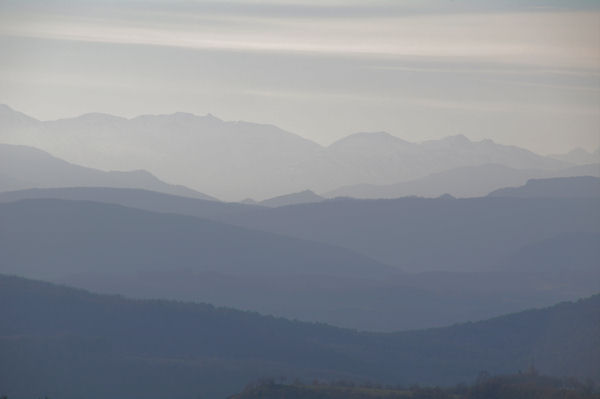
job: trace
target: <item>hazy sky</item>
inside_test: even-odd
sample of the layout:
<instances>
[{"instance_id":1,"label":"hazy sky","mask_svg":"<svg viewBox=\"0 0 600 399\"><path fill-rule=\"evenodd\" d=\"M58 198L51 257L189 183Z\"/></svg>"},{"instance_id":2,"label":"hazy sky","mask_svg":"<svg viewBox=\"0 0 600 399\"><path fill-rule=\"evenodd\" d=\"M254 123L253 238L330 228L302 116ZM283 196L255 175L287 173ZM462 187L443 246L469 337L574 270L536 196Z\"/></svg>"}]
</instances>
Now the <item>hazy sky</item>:
<instances>
[{"instance_id":1,"label":"hazy sky","mask_svg":"<svg viewBox=\"0 0 600 399\"><path fill-rule=\"evenodd\" d=\"M199 114L211 113L225 120L244 120L274 124L325 145L355 131L387 131L412 142L462 133L472 139L491 138L501 143L517 144L542 153L563 152L579 145L591 151L600 145L600 1L451 0L339 1L149 1L0 1L0 101L42 120L69 117L88 112L104 112L128 117L148 113L192 112Z\"/></svg>"}]
</instances>

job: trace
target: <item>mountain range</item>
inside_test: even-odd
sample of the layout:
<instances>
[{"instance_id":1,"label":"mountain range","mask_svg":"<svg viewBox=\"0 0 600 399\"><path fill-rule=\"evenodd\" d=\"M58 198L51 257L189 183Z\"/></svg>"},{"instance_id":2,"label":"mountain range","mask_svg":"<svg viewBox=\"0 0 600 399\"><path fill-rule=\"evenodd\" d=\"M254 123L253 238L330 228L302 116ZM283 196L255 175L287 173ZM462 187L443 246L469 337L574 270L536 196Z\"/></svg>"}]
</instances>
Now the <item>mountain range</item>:
<instances>
[{"instance_id":1,"label":"mountain range","mask_svg":"<svg viewBox=\"0 0 600 399\"><path fill-rule=\"evenodd\" d=\"M574 166L571 162L538 155L521 148L497 144L489 140L474 142L463 136L455 136L419 143L411 143L384 132L353 134L328 146L323 146L273 126L243 122L227 122L210 115L203 116L181 113L166 115L145 115L129 119L102 114L87 114L74 118L51 121L40 121L18 112L4 105L0 107L0 142L32 146L73 163L103 170L146 170L163 180L182 185L231 201L249 197L261 200L309 189L318 193L327 193L340 187L359 184L389 185L416 179L457 168L496 164L515 169L556 170ZM502 184L489 189L501 188Z\"/></svg>"},{"instance_id":2,"label":"mountain range","mask_svg":"<svg viewBox=\"0 0 600 399\"><path fill-rule=\"evenodd\" d=\"M308 380L324 378L399 384L455 384L473 379L479 372L513 373L533 366L548 374L600 380L599 354L600 230L600 150L592 153L579 149L549 157L487 140L472 141L461 135L413 144L385 132L358 132L325 147L274 126L181 113L123 118L99 113L43 122L0 104L0 365L0 397L157 397L225 397L258 377L286 376ZM524 311L584 297L590 298L545 309Z\"/></svg>"},{"instance_id":3,"label":"mountain range","mask_svg":"<svg viewBox=\"0 0 600 399\"><path fill-rule=\"evenodd\" d=\"M600 178L592 176L578 176L567 178L535 179L530 180L524 185L520 187L508 187L496 190L490 193L489 197L537 198L595 198L600 199Z\"/></svg>"},{"instance_id":4,"label":"mountain range","mask_svg":"<svg viewBox=\"0 0 600 399\"><path fill-rule=\"evenodd\" d=\"M600 232L600 217L597 198L542 198L538 199L493 197L454 199L444 197L436 199L410 198L379 200L336 199L321 202L254 210L222 215L218 219L228 223L253 229L326 243L351 249L383 263L395 266L407 271L473 271L490 270L504 256L526 245L567 232Z\"/></svg>"},{"instance_id":5,"label":"mountain range","mask_svg":"<svg viewBox=\"0 0 600 399\"><path fill-rule=\"evenodd\" d=\"M76 165L54 157L48 153L32 147L18 145L0 144L0 192L33 188L66 187L76 186L137 188L195 198L210 200L217 200L215 198L183 186L174 185L163 182L145 170L125 171L112 171L108 172Z\"/></svg>"},{"instance_id":6,"label":"mountain range","mask_svg":"<svg viewBox=\"0 0 600 399\"><path fill-rule=\"evenodd\" d=\"M419 179L388 185L361 184L341 187L337 189L323 194L326 197L332 198L337 197L346 197L370 199L389 199L410 196L415 196L435 198L447 194L458 198L473 197L482 197L493 191L502 189L506 187L524 185L528 180L535 179L584 176L600 177L600 163L593 163L554 170L532 169L518 169L499 164L487 164L457 168L435 173Z\"/></svg>"},{"instance_id":7,"label":"mountain range","mask_svg":"<svg viewBox=\"0 0 600 399\"><path fill-rule=\"evenodd\" d=\"M559 160L581 165L586 164L597 163L600 159L600 147L593 152L589 152L581 148L576 148L566 153L562 154L555 154L549 156Z\"/></svg>"},{"instance_id":8,"label":"mountain range","mask_svg":"<svg viewBox=\"0 0 600 399\"><path fill-rule=\"evenodd\" d=\"M325 244L246 229L217 222L174 214L149 212L115 205L89 201L37 200L33 199L0 204L1 237L3 257L1 263L4 272L39 278L53 278L85 273L137 273L169 270L227 272L239 274L260 274L273 275L299 272L341 276L364 276L385 272L392 273L395 269L348 250Z\"/></svg>"},{"instance_id":9,"label":"mountain range","mask_svg":"<svg viewBox=\"0 0 600 399\"><path fill-rule=\"evenodd\" d=\"M600 304L598 295L573 303L562 303L546 309L531 310L474 323L461 324L445 328L386 334L364 333L317 324L302 323L207 305L157 300L142 301L102 295L0 274L0 394L19 399L31 397L90 398L165 398L224 397L240 390L247 383L261 377L285 377L306 379L348 379L398 384L453 384L474 379L483 370L493 374L527 370L535 361L535 367L545 374L600 380L600 369L598 365L600 332L598 323Z\"/></svg>"},{"instance_id":10,"label":"mountain range","mask_svg":"<svg viewBox=\"0 0 600 399\"><path fill-rule=\"evenodd\" d=\"M291 205L295 205L305 203L321 202L326 199L318 195L310 190L305 190L300 192L287 194L284 195L266 199L261 201L255 201L251 199L245 199L242 203L254 205L258 205L270 207L275 207Z\"/></svg>"},{"instance_id":11,"label":"mountain range","mask_svg":"<svg viewBox=\"0 0 600 399\"><path fill-rule=\"evenodd\" d=\"M414 249L417 236L406 244L406 227L399 222L394 230L377 232L372 228L382 221L375 218L372 225L365 225L372 241L389 241L389 247L376 248L380 257L400 245L414 261L404 270L374 259L361 251L366 248L354 244L348 225L328 227L325 233L302 239L224 224L218 220L259 216L258 220L293 217L298 208L306 208L291 228L326 229L315 221L323 212L316 205L340 206L344 211L338 217L359 222L366 215L378 213L421 216L430 213L456 224L462 216L456 207L446 208L446 202L463 201L466 209L473 206L466 200L448 200L408 199L404 201L352 201L356 207L347 208L347 201L327 201L317 204L265 208L179 197L141 190L106 188L70 188L65 189L37 189L0 194L0 248L4 254L0 262L0 271L67 284L100 292L124 294L141 298L165 298L206 302L264 313L361 329L383 331L440 326L470 320L478 320L509 312L589 295L600 290L597 265L600 233L587 232L596 219L562 225L563 221L545 222L557 206L568 208L565 218L585 219L590 204L579 200L547 200L542 203L518 198L519 210L511 199L482 199L475 207L496 211L489 217L507 219L500 234L484 225L463 226L466 236L481 237L472 244L472 267L464 272L461 237L437 235L431 239L447 243L432 255L427 248ZM327 242L327 234L345 236L344 248ZM529 235L517 234L524 224L531 223ZM498 245L485 245L489 237L494 235ZM504 216L514 208L518 211L512 219Z\"/></svg>"}]
</instances>

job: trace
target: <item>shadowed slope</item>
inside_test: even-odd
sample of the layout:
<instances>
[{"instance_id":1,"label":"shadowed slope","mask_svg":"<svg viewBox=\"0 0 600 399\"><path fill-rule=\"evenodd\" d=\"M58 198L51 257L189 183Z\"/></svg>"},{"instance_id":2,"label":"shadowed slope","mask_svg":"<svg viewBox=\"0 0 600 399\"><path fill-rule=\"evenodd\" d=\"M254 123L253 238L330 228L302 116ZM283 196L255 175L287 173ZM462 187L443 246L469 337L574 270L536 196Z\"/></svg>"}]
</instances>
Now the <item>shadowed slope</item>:
<instances>
[{"instance_id":1,"label":"shadowed slope","mask_svg":"<svg viewBox=\"0 0 600 399\"><path fill-rule=\"evenodd\" d=\"M406 384L416 382L450 384L472 379L483 369L493 374L528 368L533 357L540 372L557 375L600 378L597 360L600 353L599 296L573 303L565 303L546 309L529 311L485 321L432 330L390 334L361 333L319 325L295 322L209 306L161 301L134 301L116 297L94 295L86 292L13 277L0 276L0 386L9 397L18 398L50 395L67 399L83 396L90 398L113 397L196 397L200 395L226 395L239 390L247 382L260 376L285 375L291 378L298 377L344 378Z\"/></svg>"},{"instance_id":2,"label":"shadowed slope","mask_svg":"<svg viewBox=\"0 0 600 399\"><path fill-rule=\"evenodd\" d=\"M230 223L250 228L338 245L359 252L384 263L399 266L408 271L429 271L434 270L457 271L479 271L491 268L502 258L525 246L541 240L548 239L564 232L600 232L600 216L596 199L553 198L531 199L490 197L467 199L436 199L404 198L392 200L362 200L342 199L223 215L221 219Z\"/></svg>"},{"instance_id":3,"label":"shadowed slope","mask_svg":"<svg viewBox=\"0 0 600 399\"><path fill-rule=\"evenodd\" d=\"M88 272L116 273L184 270L201 271L215 271L246 274L267 273L273 274L306 273L345 275L367 275L391 272L395 270L350 251L322 244L274 235L187 216L154 213L115 205L81 201L47 200L29 200L0 204L0 243L3 255L1 261L2 271L33 277L53 278Z\"/></svg>"}]
</instances>

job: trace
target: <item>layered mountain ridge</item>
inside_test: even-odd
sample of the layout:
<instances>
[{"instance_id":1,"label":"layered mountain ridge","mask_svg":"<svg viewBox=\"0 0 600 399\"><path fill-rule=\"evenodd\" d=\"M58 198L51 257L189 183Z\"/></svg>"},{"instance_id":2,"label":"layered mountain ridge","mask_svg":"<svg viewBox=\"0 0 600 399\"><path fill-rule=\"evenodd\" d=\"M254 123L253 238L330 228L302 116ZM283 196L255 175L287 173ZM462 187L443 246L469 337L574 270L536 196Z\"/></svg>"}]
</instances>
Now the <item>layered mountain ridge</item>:
<instances>
[{"instance_id":1,"label":"layered mountain ridge","mask_svg":"<svg viewBox=\"0 0 600 399\"><path fill-rule=\"evenodd\" d=\"M343 186L358 184L393 184L460 167L470 167L495 163L511 168L553 170L569 167L573 163L535 154L522 148L497 144L490 140L474 142L461 135L418 143L411 143L384 132L352 134L326 147L271 125L223 121L211 115L201 116L184 113L165 115L144 115L129 119L103 114L86 114L79 117L49 121L39 121L4 106L0 115L0 142L33 146L70 162L94 168L128 170L145 169L161 179L177 184L184 185L229 201L250 197L259 200L309 189L318 193L328 192Z\"/></svg>"},{"instance_id":2,"label":"layered mountain ridge","mask_svg":"<svg viewBox=\"0 0 600 399\"><path fill-rule=\"evenodd\" d=\"M39 189L0 193L0 271L72 285L97 291L147 298L156 297L200 301L293 318L330 323L339 326L382 331L440 326L462 321L475 320L588 295L598 291L599 230L596 199L566 198L553 199L501 198L461 199L335 200L270 208L179 197L142 190L110 188L66 188L62 189ZM473 211L477 220L465 222ZM245 226L240 228L220 221Z\"/></svg>"},{"instance_id":3,"label":"layered mountain ridge","mask_svg":"<svg viewBox=\"0 0 600 399\"><path fill-rule=\"evenodd\" d=\"M165 183L145 170L121 171L104 171L80 166L64 161L36 148L20 145L0 144L0 192L35 188L70 187L103 187L143 189L181 196L207 200L216 201L216 198L188 188L184 186Z\"/></svg>"}]
</instances>

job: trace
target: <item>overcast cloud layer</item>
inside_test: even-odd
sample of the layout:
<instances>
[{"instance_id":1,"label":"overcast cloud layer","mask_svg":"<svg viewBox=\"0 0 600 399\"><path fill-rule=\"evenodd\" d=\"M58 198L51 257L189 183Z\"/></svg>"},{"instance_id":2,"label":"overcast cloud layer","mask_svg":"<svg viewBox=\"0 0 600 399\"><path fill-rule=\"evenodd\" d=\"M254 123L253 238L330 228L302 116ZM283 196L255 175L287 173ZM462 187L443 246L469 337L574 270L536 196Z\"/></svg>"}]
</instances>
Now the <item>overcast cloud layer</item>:
<instances>
[{"instance_id":1,"label":"overcast cloud layer","mask_svg":"<svg viewBox=\"0 0 600 399\"><path fill-rule=\"evenodd\" d=\"M42 119L54 119L89 112L105 112L130 117L138 114L183 111L201 114L212 113L224 119L272 123L325 145L352 132L385 130L412 142L462 133L472 139L491 138L501 143L519 145L542 153L563 152L578 146L594 151L600 144L600 8L595 1L339 1L290 2L278 1L189 2L83 1L0 1L0 102Z\"/></svg>"}]
</instances>

